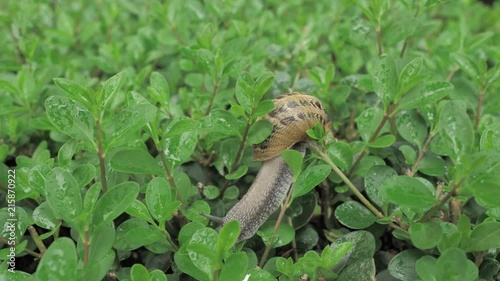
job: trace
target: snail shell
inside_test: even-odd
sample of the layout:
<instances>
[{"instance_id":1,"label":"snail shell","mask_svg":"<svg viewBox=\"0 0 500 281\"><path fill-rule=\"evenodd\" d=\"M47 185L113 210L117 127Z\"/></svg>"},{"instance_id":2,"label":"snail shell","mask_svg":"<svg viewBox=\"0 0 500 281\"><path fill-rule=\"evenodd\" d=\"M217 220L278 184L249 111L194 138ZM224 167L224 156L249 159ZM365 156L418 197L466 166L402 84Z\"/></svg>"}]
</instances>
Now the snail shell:
<instances>
[{"instance_id":1,"label":"snail shell","mask_svg":"<svg viewBox=\"0 0 500 281\"><path fill-rule=\"evenodd\" d=\"M301 93L295 92L294 93L277 97L274 102L276 108L262 118L269 120L273 125L273 130L269 137L261 143L254 145L254 161L264 161L277 156L283 151L289 149L295 144L306 139L307 135L306 131L311 128L316 124L319 123L325 126L327 121L327 115L321 102L315 97Z\"/></svg>"}]
</instances>

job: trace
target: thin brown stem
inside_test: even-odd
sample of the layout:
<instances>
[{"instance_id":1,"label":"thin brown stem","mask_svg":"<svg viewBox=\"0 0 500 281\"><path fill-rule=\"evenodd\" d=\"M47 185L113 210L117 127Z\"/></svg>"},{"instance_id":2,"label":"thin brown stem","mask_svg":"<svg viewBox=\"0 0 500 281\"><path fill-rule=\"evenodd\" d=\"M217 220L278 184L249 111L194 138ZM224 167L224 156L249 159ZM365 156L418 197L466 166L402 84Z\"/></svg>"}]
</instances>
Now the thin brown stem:
<instances>
[{"instance_id":1,"label":"thin brown stem","mask_svg":"<svg viewBox=\"0 0 500 281\"><path fill-rule=\"evenodd\" d=\"M294 257L294 262L297 262L299 257L298 258L297 243L296 238L294 235L292 242L292 249ZM288 224L293 227L293 223L291 218L289 216L288 220Z\"/></svg>"},{"instance_id":2,"label":"thin brown stem","mask_svg":"<svg viewBox=\"0 0 500 281\"><path fill-rule=\"evenodd\" d=\"M380 26L377 26L376 31L377 36L378 50L378 54L380 57L383 53L382 42L382 37L381 33Z\"/></svg>"},{"instance_id":3,"label":"thin brown stem","mask_svg":"<svg viewBox=\"0 0 500 281\"><path fill-rule=\"evenodd\" d=\"M427 150L428 146L430 143L430 142L434 136L435 135L431 132L428 136L423 146L420 150L417 158L411 169L409 176L412 177L414 176L418 168L419 163Z\"/></svg>"},{"instance_id":4,"label":"thin brown stem","mask_svg":"<svg viewBox=\"0 0 500 281\"><path fill-rule=\"evenodd\" d=\"M89 231L87 230L86 229L83 243L84 247L84 255L83 266L85 267L87 266L89 257L90 243Z\"/></svg>"},{"instance_id":5,"label":"thin brown stem","mask_svg":"<svg viewBox=\"0 0 500 281\"><path fill-rule=\"evenodd\" d=\"M482 89L479 94L479 98L478 107L477 105L475 120L474 131L477 131L478 129L481 116L481 113L484 101L484 96L485 92L484 89Z\"/></svg>"},{"instance_id":6,"label":"thin brown stem","mask_svg":"<svg viewBox=\"0 0 500 281\"><path fill-rule=\"evenodd\" d=\"M178 251L179 248L178 247L171 237L169 233L165 230L164 229L164 234L166 238L170 244L172 248L175 252Z\"/></svg>"},{"instance_id":7,"label":"thin brown stem","mask_svg":"<svg viewBox=\"0 0 500 281\"><path fill-rule=\"evenodd\" d=\"M444 195L438 203L434 205L431 209L428 210L420 220L420 222L424 222L429 220L435 212L439 210L443 205L447 203L449 199L456 195L458 189L463 181L462 179L458 184L453 184L452 187L453 187L451 191Z\"/></svg>"},{"instance_id":8,"label":"thin brown stem","mask_svg":"<svg viewBox=\"0 0 500 281\"><path fill-rule=\"evenodd\" d=\"M325 181L320 185L320 201L321 213L323 218L323 222L325 226L327 226L329 221L330 200L330 187L327 185Z\"/></svg>"},{"instance_id":9,"label":"thin brown stem","mask_svg":"<svg viewBox=\"0 0 500 281\"><path fill-rule=\"evenodd\" d=\"M456 64L452 69L448 75L446 79L447 82L451 81L452 78L457 71L458 71L459 68Z\"/></svg>"},{"instance_id":10,"label":"thin brown stem","mask_svg":"<svg viewBox=\"0 0 500 281\"><path fill-rule=\"evenodd\" d=\"M380 218L385 218L384 214L383 214L363 195L337 166L331 160L328 155L323 152L319 149L318 149L316 145L310 142L309 145L320 157L324 161L331 167L334 171L343 181L360 201L376 216ZM403 228L393 223L389 225L395 229L405 231Z\"/></svg>"},{"instance_id":11,"label":"thin brown stem","mask_svg":"<svg viewBox=\"0 0 500 281\"><path fill-rule=\"evenodd\" d=\"M407 47L408 42L408 38L407 37L403 43L403 46L400 53L400 58L403 58L405 51Z\"/></svg>"},{"instance_id":12,"label":"thin brown stem","mask_svg":"<svg viewBox=\"0 0 500 281\"><path fill-rule=\"evenodd\" d=\"M42 254L37 253L27 248L26 248L22 251L34 257L39 259L42 258ZM0 236L0 242L4 244L9 245L9 240L5 239L5 238ZM17 246L17 243L16 244Z\"/></svg>"},{"instance_id":13,"label":"thin brown stem","mask_svg":"<svg viewBox=\"0 0 500 281\"><path fill-rule=\"evenodd\" d=\"M96 123L97 125L98 145L98 153L100 170L101 182L103 192L106 193L107 191L106 171L105 168L105 157L103 153L102 138L102 129L100 120L98 119Z\"/></svg>"},{"instance_id":14,"label":"thin brown stem","mask_svg":"<svg viewBox=\"0 0 500 281\"><path fill-rule=\"evenodd\" d=\"M210 112L212 108L219 85L219 81L216 79L215 78L211 97L207 110L205 114L206 115L208 115Z\"/></svg>"},{"instance_id":15,"label":"thin brown stem","mask_svg":"<svg viewBox=\"0 0 500 281\"><path fill-rule=\"evenodd\" d=\"M35 244L40 251L40 252L43 256L44 253L47 249L44 244L42 240L40 238L35 228L31 225L29 225L28 228L28 230Z\"/></svg>"}]
</instances>

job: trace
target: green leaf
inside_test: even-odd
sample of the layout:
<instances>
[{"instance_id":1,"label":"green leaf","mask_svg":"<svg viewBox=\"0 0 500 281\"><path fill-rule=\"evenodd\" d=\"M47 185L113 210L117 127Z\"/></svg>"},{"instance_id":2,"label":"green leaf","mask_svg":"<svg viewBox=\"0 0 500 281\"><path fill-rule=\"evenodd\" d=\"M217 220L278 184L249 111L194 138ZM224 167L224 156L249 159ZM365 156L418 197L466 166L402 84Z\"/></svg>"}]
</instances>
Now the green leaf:
<instances>
[{"instance_id":1,"label":"green leaf","mask_svg":"<svg viewBox=\"0 0 500 281\"><path fill-rule=\"evenodd\" d=\"M149 244L165 239L163 235L159 231L154 229L144 221L139 219L133 218L124 222L117 227L116 238L113 247L118 250L125 251L130 251Z\"/></svg>"},{"instance_id":2,"label":"green leaf","mask_svg":"<svg viewBox=\"0 0 500 281\"><path fill-rule=\"evenodd\" d=\"M140 104L128 107L122 110L107 121L103 122L104 132L104 152L110 151L111 149L130 142L131 133L137 133L139 130L156 116L156 107L149 104Z\"/></svg>"},{"instance_id":3,"label":"green leaf","mask_svg":"<svg viewBox=\"0 0 500 281\"><path fill-rule=\"evenodd\" d=\"M237 120L229 111L217 109L215 109L210 112L209 118L212 125L216 129L218 133L230 136L237 136L241 139L240 126Z\"/></svg>"},{"instance_id":4,"label":"green leaf","mask_svg":"<svg viewBox=\"0 0 500 281\"><path fill-rule=\"evenodd\" d=\"M251 76L248 72L242 72L237 80L236 87L236 98L239 104L244 107L245 111L249 114L252 110L253 106L253 86L254 82Z\"/></svg>"},{"instance_id":5,"label":"green leaf","mask_svg":"<svg viewBox=\"0 0 500 281\"><path fill-rule=\"evenodd\" d=\"M430 249L434 247L440 243L443 233L443 231L439 222L431 221L429 222L419 223L415 223L410 226L409 231L410 237L412 242L417 248L422 249Z\"/></svg>"},{"instance_id":6,"label":"green leaf","mask_svg":"<svg viewBox=\"0 0 500 281\"><path fill-rule=\"evenodd\" d=\"M488 221L480 224L475 227L470 234L470 238L466 240L463 244L463 248L468 252L474 252L485 251L496 248L500 248L500 222L492 221Z\"/></svg>"},{"instance_id":7,"label":"green leaf","mask_svg":"<svg viewBox=\"0 0 500 281\"><path fill-rule=\"evenodd\" d=\"M321 255L321 265L326 268L331 268L338 264L342 258L343 257L352 249L353 245L350 241L345 243L338 244L334 247L325 247L322 252Z\"/></svg>"},{"instance_id":8,"label":"green leaf","mask_svg":"<svg viewBox=\"0 0 500 281\"><path fill-rule=\"evenodd\" d=\"M342 141L338 141L330 145L327 150L327 154L332 161L339 167L344 170L346 170L350 168L352 164L353 160L353 153L351 148L347 143Z\"/></svg>"},{"instance_id":9,"label":"green leaf","mask_svg":"<svg viewBox=\"0 0 500 281\"><path fill-rule=\"evenodd\" d=\"M478 274L478 268L472 261L468 260L464 252L461 250L454 248L452 248L445 251L439 258L437 262L436 269L437 273L435 278L440 281L472 281L477 280Z\"/></svg>"},{"instance_id":10,"label":"green leaf","mask_svg":"<svg viewBox=\"0 0 500 281\"><path fill-rule=\"evenodd\" d=\"M161 103L166 103L170 98L170 91L168 83L164 76L158 72L157 73L156 71L151 73L150 78L150 86L148 90L154 99Z\"/></svg>"},{"instance_id":11,"label":"green leaf","mask_svg":"<svg viewBox=\"0 0 500 281\"><path fill-rule=\"evenodd\" d=\"M368 196L374 203L381 207L389 203L383 199L380 195L380 187L383 182L387 179L398 175L391 167L383 165L378 165L370 168L367 173L364 181L365 185L365 189Z\"/></svg>"},{"instance_id":12,"label":"green leaf","mask_svg":"<svg viewBox=\"0 0 500 281\"><path fill-rule=\"evenodd\" d=\"M430 155L426 155L428 156L423 157L419 163L418 166L418 171L419 171L424 174L431 176L442 176L446 173L447 169L446 170L447 166L445 162L442 158Z\"/></svg>"},{"instance_id":13,"label":"green leaf","mask_svg":"<svg viewBox=\"0 0 500 281\"><path fill-rule=\"evenodd\" d=\"M270 112L274 109L275 106L273 101L271 100L262 100L257 106L254 111L253 117L258 118L256 117L260 117Z\"/></svg>"},{"instance_id":14,"label":"green leaf","mask_svg":"<svg viewBox=\"0 0 500 281\"><path fill-rule=\"evenodd\" d=\"M127 75L126 71L123 71L111 77L106 81L104 83L102 89L101 88L102 94L101 101L103 102L102 104L104 108L109 108L114 100L116 95L125 82L127 77Z\"/></svg>"},{"instance_id":15,"label":"green leaf","mask_svg":"<svg viewBox=\"0 0 500 281\"><path fill-rule=\"evenodd\" d=\"M88 93L86 89L79 84L71 80L64 78L54 78L53 80L56 85L73 99L76 100L89 107L90 105L88 98Z\"/></svg>"},{"instance_id":16,"label":"green leaf","mask_svg":"<svg viewBox=\"0 0 500 281\"><path fill-rule=\"evenodd\" d=\"M387 134L379 137L373 141L368 144L369 147L378 148L382 148L391 146L395 141L396 140L395 136L391 134Z\"/></svg>"},{"instance_id":17,"label":"green leaf","mask_svg":"<svg viewBox=\"0 0 500 281\"><path fill-rule=\"evenodd\" d=\"M201 243L196 242L192 242L187 245L186 249L189 256L191 260L196 267L202 271L212 280L215 269L219 268L221 262L216 259L215 253L208 245Z\"/></svg>"},{"instance_id":18,"label":"green leaf","mask_svg":"<svg viewBox=\"0 0 500 281\"><path fill-rule=\"evenodd\" d=\"M434 257L428 256L424 256L417 260L417 261L415 265L416 273L417 271L419 277L423 279L425 281L438 281L436 276L437 272L437 261Z\"/></svg>"},{"instance_id":19,"label":"green leaf","mask_svg":"<svg viewBox=\"0 0 500 281\"><path fill-rule=\"evenodd\" d=\"M91 235L91 241L89 251L89 258L92 260L100 260L106 256L110 250L112 252L112 247L115 240L115 226L109 224L107 225L102 225L96 228Z\"/></svg>"},{"instance_id":20,"label":"green leaf","mask_svg":"<svg viewBox=\"0 0 500 281\"><path fill-rule=\"evenodd\" d=\"M257 144L261 143L272 133L273 129L273 125L270 121L263 119L261 119L252 124L249 130L248 135L248 143L254 145L252 144Z\"/></svg>"},{"instance_id":21,"label":"green leaf","mask_svg":"<svg viewBox=\"0 0 500 281\"><path fill-rule=\"evenodd\" d=\"M225 175L225 178L229 180L233 180L238 179L245 175L246 174L248 170L248 166L244 165L241 165L232 173Z\"/></svg>"},{"instance_id":22,"label":"green leaf","mask_svg":"<svg viewBox=\"0 0 500 281\"><path fill-rule=\"evenodd\" d=\"M45 102L46 111L49 121L61 132L84 142L85 148L94 152L97 151L97 146L94 140L94 124L92 116L88 108L78 101L62 96L50 96Z\"/></svg>"},{"instance_id":23,"label":"green leaf","mask_svg":"<svg viewBox=\"0 0 500 281\"><path fill-rule=\"evenodd\" d=\"M435 198L433 195L423 183L417 179L405 176L397 176L386 179L379 188L380 190L380 195L383 199L402 206L412 208L421 208L426 209L432 207L435 202Z\"/></svg>"},{"instance_id":24,"label":"green leaf","mask_svg":"<svg viewBox=\"0 0 500 281\"><path fill-rule=\"evenodd\" d=\"M415 265L417 261L424 255L422 252L415 249L411 249L409 250L405 250L399 253L393 257L388 266L388 269L392 276L401 280L409 281L412 280L419 280L415 269Z\"/></svg>"},{"instance_id":25,"label":"green leaf","mask_svg":"<svg viewBox=\"0 0 500 281\"><path fill-rule=\"evenodd\" d=\"M141 264L134 264L131 269L130 273L131 279L133 281L148 281L149 279L149 273L147 269Z\"/></svg>"},{"instance_id":26,"label":"green leaf","mask_svg":"<svg viewBox=\"0 0 500 281\"><path fill-rule=\"evenodd\" d=\"M466 74L466 75L470 77L473 81L478 82L480 78L479 70L475 62L464 54L455 53L451 53L451 57L460 67Z\"/></svg>"},{"instance_id":27,"label":"green leaf","mask_svg":"<svg viewBox=\"0 0 500 281\"><path fill-rule=\"evenodd\" d=\"M488 207L500 207L500 173L497 172L500 167L500 153L489 151L491 152L482 152L476 153L472 156L472 160L470 164L470 171L467 172L470 174L462 189L472 192L479 204Z\"/></svg>"},{"instance_id":28,"label":"green leaf","mask_svg":"<svg viewBox=\"0 0 500 281\"><path fill-rule=\"evenodd\" d=\"M403 97L394 111L394 112L398 112L402 110L405 110L423 107L424 106L433 104L445 97L453 90L453 85L448 82L436 81L438 82L428 82L418 89L419 90L412 91Z\"/></svg>"},{"instance_id":29,"label":"green leaf","mask_svg":"<svg viewBox=\"0 0 500 281\"><path fill-rule=\"evenodd\" d=\"M480 139L480 143L481 151L495 151L500 152L500 123L493 123L484 130L482 134Z\"/></svg>"},{"instance_id":30,"label":"green leaf","mask_svg":"<svg viewBox=\"0 0 500 281\"><path fill-rule=\"evenodd\" d=\"M32 217L34 222L39 226L46 229L52 229L56 227L57 219L54 215L54 213L50 207L48 202L42 202L33 212Z\"/></svg>"},{"instance_id":31,"label":"green leaf","mask_svg":"<svg viewBox=\"0 0 500 281\"><path fill-rule=\"evenodd\" d=\"M203 187L203 194L207 199L212 200L216 199L219 197L220 193L219 188L213 185L208 185Z\"/></svg>"},{"instance_id":32,"label":"green leaf","mask_svg":"<svg viewBox=\"0 0 500 281\"><path fill-rule=\"evenodd\" d=\"M154 159L147 151L139 150L122 150L113 155L110 160L110 164L113 169L117 171L125 173L140 174L154 174L160 176L165 175L165 170L161 167L159 162Z\"/></svg>"},{"instance_id":33,"label":"green leaf","mask_svg":"<svg viewBox=\"0 0 500 281\"><path fill-rule=\"evenodd\" d=\"M244 280L247 269L248 259L246 253L242 252L238 252L231 255L226 261L222 267L220 273L218 280L221 281L225 281Z\"/></svg>"},{"instance_id":34,"label":"green leaf","mask_svg":"<svg viewBox=\"0 0 500 281\"><path fill-rule=\"evenodd\" d=\"M77 182L71 174L62 168L54 168L51 174L48 175L45 181L45 185L47 201L54 212L55 216L64 220L70 223L76 223L76 218L82 213L82 201L80 189Z\"/></svg>"},{"instance_id":35,"label":"green leaf","mask_svg":"<svg viewBox=\"0 0 500 281\"><path fill-rule=\"evenodd\" d=\"M380 108L370 107L361 113L356 120L357 125L359 133L361 137L364 142L368 142L371 137L382 120L384 113Z\"/></svg>"},{"instance_id":36,"label":"green leaf","mask_svg":"<svg viewBox=\"0 0 500 281\"><path fill-rule=\"evenodd\" d=\"M275 236L272 246L272 248L277 248L289 244L293 239L295 235L295 231L294 228L287 224L281 224L275 234L274 231L274 227L277 221L273 220L268 220L260 227L257 233L263 240L264 244L268 245L271 241L271 237Z\"/></svg>"},{"instance_id":37,"label":"green leaf","mask_svg":"<svg viewBox=\"0 0 500 281\"><path fill-rule=\"evenodd\" d=\"M139 192L139 185L134 182L124 182L113 187L104 194L98 201L95 207L95 210L93 214L92 222L94 226L98 226L101 224L106 224L112 221L128 209L137 196Z\"/></svg>"},{"instance_id":38,"label":"green leaf","mask_svg":"<svg viewBox=\"0 0 500 281\"><path fill-rule=\"evenodd\" d=\"M66 237L61 237L52 243L43 256L37 268L36 277L40 280L67 281L68 280L77 280L77 255L76 248L73 241Z\"/></svg>"},{"instance_id":39,"label":"green leaf","mask_svg":"<svg viewBox=\"0 0 500 281\"><path fill-rule=\"evenodd\" d=\"M321 165L310 166L305 169L298 177L294 187L292 197L295 198L302 196L306 194L316 186L327 178L331 171L331 166L324 164L319 164Z\"/></svg>"},{"instance_id":40,"label":"green leaf","mask_svg":"<svg viewBox=\"0 0 500 281\"><path fill-rule=\"evenodd\" d=\"M409 90L414 86L421 80L418 79L423 63L423 57L417 57L411 61L404 67L399 76L398 83L398 97L399 97L405 93ZM398 102L399 98L396 99Z\"/></svg>"},{"instance_id":41,"label":"green leaf","mask_svg":"<svg viewBox=\"0 0 500 281\"><path fill-rule=\"evenodd\" d=\"M440 113L439 121L440 134L444 143L449 149L454 163L461 163L463 158L470 157L469 154L474 144L474 133L470 118L467 113L465 105L461 102L457 101L450 101L445 103Z\"/></svg>"},{"instance_id":42,"label":"green leaf","mask_svg":"<svg viewBox=\"0 0 500 281\"><path fill-rule=\"evenodd\" d=\"M255 105L261 100L263 96L268 90L270 88L274 81L274 74L271 72L266 72L259 76L255 82L254 90L253 103Z\"/></svg>"},{"instance_id":43,"label":"green leaf","mask_svg":"<svg viewBox=\"0 0 500 281\"><path fill-rule=\"evenodd\" d=\"M170 137L179 136L187 132L197 132L197 131L201 126L201 125L200 121L188 118L184 119L181 119L174 122L168 129L164 135L164 137Z\"/></svg>"},{"instance_id":44,"label":"green leaf","mask_svg":"<svg viewBox=\"0 0 500 281\"><path fill-rule=\"evenodd\" d=\"M375 75L373 77L373 86L377 95L384 105L385 110L395 98L397 93L397 88L398 78L396 66L395 62L393 57L388 55L384 55L379 58Z\"/></svg>"},{"instance_id":45,"label":"green leaf","mask_svg":"<svg viewBox=\"0 0 500 281\"><path fill-rule=\"evenodd\" d=\"M402 138L411 143L416 145L421 149L427 136L427 128L425 120L414 110L411 111L404 111L400 113L396 116L396 124L398 132Z\"/></svg>"},{"instance_id":46,"label":"green leaf","mask_svg":"<svg viewBox=\"0 0 500 281\"><path fill-rule=\"evenodd\" d=\"M171 188L169 183L165 179L158 177L150 181L147 187L146 192L146 204L149 210L152 215L158 222L162 223L172 218L174 210L176 209L172 209L172 204L174 200L176 192Z\"/></svg>"},{"instance_id":47,"label":"green leaf","mask_svg":"<svg viewBox=\"0 0 500 281\"><path fill-rule=\"evenodd\" d=\"M488 87L500 78L500 63L497 63L496 65L489 70L488 70L487 74L487 78L486 85L484 85Z\"/></svg>"},{"instance_id":48,"label":"green leaf","mask_svg":"<svg viewBox=\"0 0 500 281\"><path fill-rule=\"evenodd\" d=\"M350 228L355 229L363 229L368 227L374 223L376 219L372 212L368 210L365 206L355 201L349 201L343 203L335 209L335 216L341 223Z\"/></svg>"},{"instance_id":49,"label":"green leaf","mask_svg":"<svg viewBox=\"0 0 500 281\"><path fill-rule=\"evenodd\" d=\"M294 180L296 182L302 170L302 164L303 160L302 155L301 153L295 150L286 150L281 153L281 156L284 160L292 172Z\"/></svg>"},{"instance_id":50,"label":"green leaf","mask_svg":"<svg viewBox=\"0 0 500 281\"><path fill-rule=\"evenodd\" d=\"M183 163L189 160L192 156L198 142L198 131L187 131L179 135L168 137L164 136L161 142L161 146L163 150L167 164L167 169L172 170Z\"/></svg>"},{"instance_id":51,"label":"green leaf","mask_svg":"<svg viewBox=\"0 0 500 281\"><path fill-rule=\"evenodd\" d=\"M153 224L154 223L153 219L150 214L146 205L140 201L136 199L137 200L134 200L126 211L126 213L132 216L149 222Z\"/></svg>"},{"instance_id":52,"label":"green leaf","mask_svg":"<svg viewBox=\"0 0 500 281\"><path fill-rule=\"evenodd\" d=\"M259 268L253 268L248 271L247 272L247 276L249 276L250 277L246 280L244 281L277 281L277 279L270 273L269 272Z\"/></svg>"},{"instance_id":53,"label":"green leaf","mask_svg":"<svg viewBox=\"0 0 500 281\"><path fill-rule=\"evenodd\" d=\"M399 147L399 149L402 153L405 159L405 162L410 165L412 165L415 163L417 155L416 156L416 152L414 148L408 145L403 145Z\"/></svg>"},{"instance_id":54,"label":"green leaf","mask_svg":"<svg viewBox=\"0 0 500 281\"><path fill-rule=\"evenodd\" d=\"M237 220L231 220L223 226L219 233L219 237L217 241L217 245L216 247L218 259L222 259L224 254L230 251L235 244L237 240L240 233L240 226Z\"/></svg>"},{"instance_id":55,"label":"green leaf","mask_svg":"<svg viewBox=\"0 0 500 281\"><path fill-rule=\"evenodd\" d=\"M76 150L77 144L77 143L74 139L70 139L65 143L64 143L62 147L59 149L58 154L58 163L60 167L65 167L69 165Z\"/></svg>"}]
</instances>

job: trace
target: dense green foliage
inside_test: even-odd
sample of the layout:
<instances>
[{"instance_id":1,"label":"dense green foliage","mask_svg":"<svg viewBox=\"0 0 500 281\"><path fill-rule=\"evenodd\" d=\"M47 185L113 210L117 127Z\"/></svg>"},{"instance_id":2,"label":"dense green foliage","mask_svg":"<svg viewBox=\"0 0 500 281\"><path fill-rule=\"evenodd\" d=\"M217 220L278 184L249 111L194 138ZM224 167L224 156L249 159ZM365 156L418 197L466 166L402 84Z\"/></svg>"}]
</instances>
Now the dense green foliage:
<instances>
[{"instance_id":1,"label":"dense green foliage","mask_svg":"<svg viewBox=\"0 0 500 281\"><path fill-rule=\"evenodd\" d=\"M0 280L220 280L306 280L452 281L500 280L500 20L500 2L490 6L471 0L380 0L202 1L198 0L94 1L9 0L0 2L0 160L0 222L4 227L0 236ZM304 159L291 150L283 155L294 173L293 190L282 206L250 240L235 245L240 229L237 222L228 223L219 232L200 212L223 216L247 190L260 166L252 160L252 146L270 135L271 123L257 119L273 109L272 97L294 90L314 95L324 103L331 122L327 131L317 126L308 132L314 141Z\"/></svg>"}]
</instances>

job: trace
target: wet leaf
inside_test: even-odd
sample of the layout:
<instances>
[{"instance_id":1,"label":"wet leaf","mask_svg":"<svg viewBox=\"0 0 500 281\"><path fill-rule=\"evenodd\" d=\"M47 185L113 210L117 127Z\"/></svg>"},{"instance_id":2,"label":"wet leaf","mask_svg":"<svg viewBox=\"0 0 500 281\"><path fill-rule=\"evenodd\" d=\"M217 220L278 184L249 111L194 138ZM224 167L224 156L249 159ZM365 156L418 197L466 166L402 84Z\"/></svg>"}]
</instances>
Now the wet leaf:
<instances>
[{"instance_id":1,"label":"wet leaf","mask_svg":"<svg viewBox=\"0 0 500 281\"><path fill-rule=\"evenodd\" d=\"M342 204L335 209L335 217L344 225L350 228L355 229L362 229L366 228L374 223L376 219L372 212L368 210L365 206L355 201L349 201Z\"/></svg>"},{"instance_id":2,"label":"wet leaf","mask_svg":"<svg viewBox=\"0 0 500 281\"><path fill-rule=\"evenodd\" d=\"M77 255L76 248L73 241L66 237L61 237L52 243L43 256L37 268L36 277L40 280L67 281L65 280L76 280L77 272Z\"/></svg>"}]
</instances>

